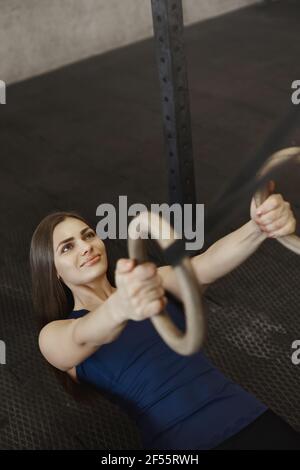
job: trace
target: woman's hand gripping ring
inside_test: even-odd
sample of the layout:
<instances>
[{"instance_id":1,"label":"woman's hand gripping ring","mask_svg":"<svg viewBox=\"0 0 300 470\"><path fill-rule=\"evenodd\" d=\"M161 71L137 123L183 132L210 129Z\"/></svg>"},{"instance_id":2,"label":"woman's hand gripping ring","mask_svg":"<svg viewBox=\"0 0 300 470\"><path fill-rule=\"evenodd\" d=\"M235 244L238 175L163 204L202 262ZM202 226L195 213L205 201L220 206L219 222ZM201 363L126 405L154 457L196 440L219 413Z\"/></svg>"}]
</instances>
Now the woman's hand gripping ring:
<instances>
[{"instance_id":1,"label":"woman's hand gripping ring","mask_svg":"<svg viewBox=\"0 0 300 470\"><path fill-rule=\"evenodd\" d=\"M179 264L174 267L175 271L181 291L186 318L186 332L181 332L170 318L167 312L164 311L149 318L157 331L168 346L176 352L182 355L190 355L198 351L201 347L205 338L206 325L201 295L201 287L194 273L189 257L184 257ZM174 231L168 223L156 213L145 211L140 214L131 221L128 228L128 247L129 257L136 260L139 263L145 262L147 258L145 246L145 240L149 235L156 240L162 249L169 247L178 235Z\"/></svg>"}]
</instances>

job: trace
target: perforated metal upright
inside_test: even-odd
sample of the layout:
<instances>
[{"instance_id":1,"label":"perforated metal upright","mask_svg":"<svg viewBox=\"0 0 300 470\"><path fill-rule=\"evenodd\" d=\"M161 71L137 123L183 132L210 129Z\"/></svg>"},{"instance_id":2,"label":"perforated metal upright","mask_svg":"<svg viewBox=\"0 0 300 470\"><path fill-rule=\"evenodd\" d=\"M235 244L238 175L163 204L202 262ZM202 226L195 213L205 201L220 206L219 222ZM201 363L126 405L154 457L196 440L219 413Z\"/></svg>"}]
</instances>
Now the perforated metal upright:
<instances>
[{"instance_id":1,"label":"perforated metal upright","mask_svg":"<svg viewBox=\"0 0 300 470\"><path fill-rule=\"evenodd\" d=\"M162 104L165 144L169 177L169 203L191 204L195 204L196 200L194 174L192 138L190 110L188 88L187 68L185 54L183 36L184 30L182 0L151 0L157 59L159 74Z\"/></svg>"}]
</instances>

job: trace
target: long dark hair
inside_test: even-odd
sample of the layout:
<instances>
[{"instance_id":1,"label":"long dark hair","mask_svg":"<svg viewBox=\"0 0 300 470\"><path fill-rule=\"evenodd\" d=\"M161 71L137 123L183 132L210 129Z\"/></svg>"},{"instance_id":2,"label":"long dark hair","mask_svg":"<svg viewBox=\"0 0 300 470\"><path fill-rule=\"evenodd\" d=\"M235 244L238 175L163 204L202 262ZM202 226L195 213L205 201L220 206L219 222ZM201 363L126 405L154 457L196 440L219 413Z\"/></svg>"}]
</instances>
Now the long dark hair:
<instances>
[{"instance_id":1,"label":"long dark hair","mask_svg":"<svg viewBox=\"0 0 300 470\"><path fill-rule=\"evenodd\" d=\"M73 310L74 304L73 294L69 288L60 280L57 277L54 261L53 242L53 232L56 226L67 218L75 218L91 226L91 224L76 212L54 212L45 217L38 225L33 234L30 247L30 261L33 305L37 316L38 324L40 329L50 322L55 320L66 319L69 313ZM71 379L67 373L50 366L65 389L70 394L77 400L89 401L94 394L94 389L84 384L77 384ZM108 279L113 285L112 274L108 272Z\"/></svg>"}]
</instances>

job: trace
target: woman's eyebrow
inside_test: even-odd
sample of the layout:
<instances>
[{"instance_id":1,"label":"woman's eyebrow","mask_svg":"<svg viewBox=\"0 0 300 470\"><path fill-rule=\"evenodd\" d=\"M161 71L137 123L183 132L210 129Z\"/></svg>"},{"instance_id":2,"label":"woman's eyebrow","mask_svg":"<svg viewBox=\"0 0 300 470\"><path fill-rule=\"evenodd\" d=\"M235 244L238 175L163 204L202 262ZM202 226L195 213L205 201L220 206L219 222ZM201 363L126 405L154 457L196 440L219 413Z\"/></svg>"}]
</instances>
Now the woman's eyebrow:
<instances>
[{"instance_id":1,"label":"woman's eyebrow","mask_svg":"<svg viewBox=\"0 0 300 470\"><path fill-rule=\"evenodd\" d=\"M60 242L57 246L56 251L58 250L59 246L63 244L74 240L74 237L70 237ZM80 235L83 236L86 231L90 230L90 227L86 227L80 231Z\"/></svg>"}]
</instances>

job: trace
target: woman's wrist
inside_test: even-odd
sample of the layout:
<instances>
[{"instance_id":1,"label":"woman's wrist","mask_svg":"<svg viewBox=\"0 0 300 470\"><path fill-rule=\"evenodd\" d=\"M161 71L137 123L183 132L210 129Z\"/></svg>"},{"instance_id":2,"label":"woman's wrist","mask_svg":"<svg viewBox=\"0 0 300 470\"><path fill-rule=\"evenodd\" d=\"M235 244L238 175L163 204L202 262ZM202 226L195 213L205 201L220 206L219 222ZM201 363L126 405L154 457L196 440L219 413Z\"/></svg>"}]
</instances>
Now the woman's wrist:
<instances>
[{"instance_id":1,"label":"woman's wrist","mask_svg":"<svg viewBox=\"0 0 300 470\"><path fill-rule=\"evenodd\" d=\"M266 233L261 230L260 228L253 219L249 219L251 220L245 225L248 227L249 232L249 236L254 237L252 238L258 242L258 243L262 242L267 238L268 238Z\"/></svg>"},{"instance_id":2,"label":"woman's wrist","mask_svg":"<svg viewBox=\"0 0 300 470\"><path fill-rule=\"evenodd\" d=\"M108 300L110 313L115 322L116 326L119 326L126 325L128 318L126 315L126 309L124 305L124 302L120 296L118 289L110 296Z\"/></svg>"}]
</instances>

